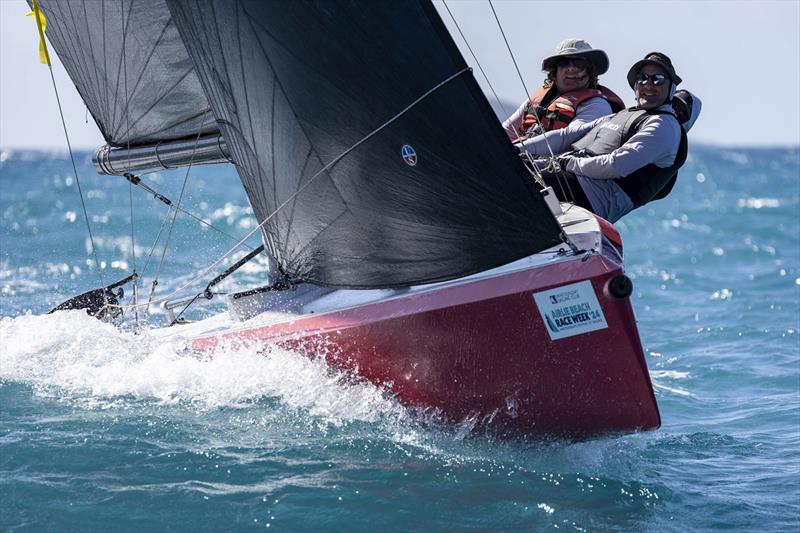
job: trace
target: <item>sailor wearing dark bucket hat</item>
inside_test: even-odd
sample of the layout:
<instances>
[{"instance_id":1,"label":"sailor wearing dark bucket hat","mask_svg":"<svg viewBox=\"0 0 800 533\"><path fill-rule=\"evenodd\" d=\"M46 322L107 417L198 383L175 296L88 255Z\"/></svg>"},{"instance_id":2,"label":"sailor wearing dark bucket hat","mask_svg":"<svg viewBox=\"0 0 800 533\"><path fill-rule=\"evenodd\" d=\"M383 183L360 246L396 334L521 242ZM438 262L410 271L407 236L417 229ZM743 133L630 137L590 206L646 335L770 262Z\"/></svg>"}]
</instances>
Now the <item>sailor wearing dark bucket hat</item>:
<instances>
[{"instance_id":1,"label":"sailor wearing dark bucket hat","mask_svg":"<svg viewBox=\"0 0 800 533\"><path fill-rule=\"evenodd\" d=\"M653 200L665 197L671 190L677 178L677 171L685 162L688 146L686 132L694 123L701 109L701 102L696 96L684 90L677 91L675 87L683 81L675 70L669 57L659 52L651 52L631 67L627 76L628 82L635 92L636 106L582 125L569 127L532 138L519 145L521 152L529 154L567 154L559 158L564 172L542 172L545 183L551 186L562 201L572 201L608 220L614 222L632 210ZM536 167L545 167L545 160L539 160ZM571 191L573 198L565 198L567 191Z\"/></svg>"},{"instance_id":2,"label":"sailor wearing dark bucket hat","mask_svg":"<svg viewBox=\"0 0 800 533\"><path fill-rule=\"evenodd\" d=\"M542 63L542 70L548 74L544 85L532 94L503 124L508 136L512 141L526 138L556 129L564 128L569 124L581 124L623 109L625 106L621 99L609 89L598 84L598 76L606 72L609 66L609 61L605 51L593 48L585 40L570 38L561 42L553 55L545 58Z\"/></svg>"}]
</instances>

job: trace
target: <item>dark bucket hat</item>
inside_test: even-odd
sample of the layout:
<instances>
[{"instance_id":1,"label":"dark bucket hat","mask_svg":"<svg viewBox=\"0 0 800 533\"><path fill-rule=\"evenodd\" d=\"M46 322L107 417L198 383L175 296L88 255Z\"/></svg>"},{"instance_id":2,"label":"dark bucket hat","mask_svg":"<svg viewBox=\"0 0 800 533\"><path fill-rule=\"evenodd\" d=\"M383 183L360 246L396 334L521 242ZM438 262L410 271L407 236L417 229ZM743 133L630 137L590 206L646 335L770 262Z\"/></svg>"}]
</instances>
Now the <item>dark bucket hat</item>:
<instances>
[{"instance_id":1,"label":"dark bucket hat","mask_svg":"<svg viewBox=\"0 0 800 533\"><path fill-rule=\"evenodd\" d=\"M604 74L609 69L609 61L605 51L598 49L593 49L589 43L581 39L570 38L563 41L556 47L555 54L544 59L542 63L542 70L547 71L554 66L558 59L565 57L581 57L593 64L598 75Z\"/></svg>"},{"instance_id":2,"label":"dark bucket hat","mask_svg":"<svg viewBox=\"0 0 800 533\"><path fill-rule=\"evenodd\" d=\"M667 73L674 85L678 85L682 82L682 78L677 75L670 59L667 55L659 52L650 52L643 59L636 62L630 69L627 75L627 79L631 88L634 88L636 75L644 64L651 63L658 65L664 69Z\"/></svg>"}]
</instances>

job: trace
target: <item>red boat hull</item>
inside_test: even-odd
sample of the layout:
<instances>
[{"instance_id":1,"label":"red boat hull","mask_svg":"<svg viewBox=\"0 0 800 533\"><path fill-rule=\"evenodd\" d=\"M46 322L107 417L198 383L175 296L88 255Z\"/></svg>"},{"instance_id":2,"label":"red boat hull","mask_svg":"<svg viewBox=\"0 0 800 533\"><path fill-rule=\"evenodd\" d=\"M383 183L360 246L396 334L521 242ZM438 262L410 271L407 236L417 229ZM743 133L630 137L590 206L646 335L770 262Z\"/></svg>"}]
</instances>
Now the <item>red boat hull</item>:
<instances>
[{"instance_id":1,"label":"red boat hull","mask_svg":"<svg viewBox=\"0 0 800 533\"><path fill-rule=\"evenodd\" d=\"M435 409L453 421L473 419L478 425L528 434L585 438L605 434L651 429L660 426L660 418L629 299L612 296L608 283L623 272L621 266L611 258L593 254L581 259L489 277L319 315L305 315L292 321L250 328L193 341L196 350L210 350L220 342L276 344L314 356L324 355L329 365L352 372L391 391L406 405ZM552 288L585 280L590 281L608 327L553 340L532 295Z\"/></svg>"}]
</instances>

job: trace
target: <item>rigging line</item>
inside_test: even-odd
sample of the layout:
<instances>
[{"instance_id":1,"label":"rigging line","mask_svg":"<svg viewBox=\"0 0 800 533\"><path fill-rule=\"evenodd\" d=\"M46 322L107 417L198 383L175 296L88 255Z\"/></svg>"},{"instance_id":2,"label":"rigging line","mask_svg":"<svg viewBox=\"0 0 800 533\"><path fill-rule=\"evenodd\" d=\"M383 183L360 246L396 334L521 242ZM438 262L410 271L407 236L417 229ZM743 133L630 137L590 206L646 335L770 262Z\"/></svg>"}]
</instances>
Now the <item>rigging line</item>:
<instances>
[{"instance_id":1,"label":"rigging line","mask_svg":"<svg viewBox=\"0 0 800 533\"><path fill-rule=\"evenodd\" d=\"M510 114L503 104L492 85L487 75L483 69L470 45L445 0L443 0L443 4L451 18L458 31L465 43L472 57L479 69L494 96L497 101L498 105L506 116L509 116Z\"/></svg>"},{"instance_id":2,"label":"rigging line","mask_svg":"<svg viewBox=\"0 0 800 533\"><path fill-rule=\"evenodd\" d=\"M331 168L344 157L405 114L423 100L446 84L467 72L472 72L471 68L467 66L446 78L421 95L402 110L337 156L318 171L301 187L283 202L279 206L240 241L197 275L184 284L153 303L162 303L187 288L203 277L246 242L252 236L258 231L282 209L301 193L319 176Z\"/></svg>"},{"instance_id":3,"label":"rigging line","mask_svg":"<svg viewBox=\"0 0 800 533\"><path fill-rule=\"evenodd\" d=\"M207 226L212 229L229 238L235 242L239 243L239 238L230 234L206 221L190 212L176 205L177 210L192 218L202 224ZM253 247L245 243L243 246L250 249L253 249Z\"/></svg>"},{"instance_id":4,"label":"rigging line","mask_svg":"<svg viewBox=\"0 0 800 533\"><path fill-rule=\"evenodd\" d=\"M136 274L136 266L135 229L133 202L133 183L129 182L130 227L132 271L134 275L133 280L133 302L134 306L138 303L138 277ZM125 114L127 130L126 132L127 142L127 159L128 167L130 167L130 111L129 106L131 98L128 94L126 45L127 35L123 31L122 40L122 54L124 89L126 96ZM139 326L139 311L138 307L134 307L134 320L137 329ZM121 11L123 12L123 28L125 27L124 0L120 0Z\"/></svg>"},{"instance_id":5,"label":"rigging line","mask_svg":"<svg viewBox=\"0 0 800 533\"><path fill-rule=\"evenodd\" d=\"M498 17L493 5L492 0L488 0L491 9L507 48L520 80L522 84L527 98L529 98L530 93L527 88L515 58ZM555 155L546 136L544 138L546 146L550 154L551 158L555 158ZM536 115L539 123L541 124L541 118L539 115L539 111L534 106L530 106Z\"/></svg>"},{"instance_id":6,"label":"rigging line","mask_svg":"<svg viewBox=\"0 0 800 533\"><path fill-rule=\"evenodd\" d=\"M561 165L557 160L553 160L554 163L558 163L557 172L557 178L559 182L563 181L566 185L569 194L568 198L570 199L573 204L575 204L575 195L571 187L567 173L569 172L566 167ZM567 198L567 196L564 197Z\"/></svg>"},{"instance_id":7,"label":"rigging line","mask_svg":"<svg viewBox=\"0 0 800 533\"><path fill-rule=\"evenodd\" d=\"M60 116L65 135L67 145L79 195L90 241L91 249L97 269L98 274L101 286L105 286L101 268L92 232L78 173L70 140L56 83L52 66L48 60L48 66L56 98ZM42 42L44 42L44 34L42 30L42 24L38 8L34 12L37 20L37 24Z\"/></svg>"},{"instance_id":8,"label":"rigging line","mask_svg":"<svg viewBox=\"0 0 800 533\"><path fill-rule=\"evenodd\" d=\"M162 221L161 225L149 252L147 256L146 261L142 269L141 275L144 276L144 274L147 270L150 261L154 253L157 244L160 239L161 234L168 219L171 212L173 206L167 206L168 208Z\"/></svg>"},{"instance_id":9,"label":"rigging line","mask_svg":"<svg viewBox=\"0 0 800 533\"><path fill-rule=\"evenodd\" d=\"M568 179L565 174L568 172L556 159L551 159L547 166L543 169L538 168L530 154L525 153L524 157L530 166L529 170L535 179L543 189L548 187L542 174L546 172L550 175L554 176L560 190L565 201L570 202L573 206L575 203L575 196Z\"/></svg>"},{"instance_id":10,"label":"rigging line","mask_svg":"<svg viewBox=\"0 0 800 533\"><path fill-rule=\"evenodd\" d=\"M202 292L194 296L181 310L168 326L171 326L178 323L185 311L200 297L206 295Z\"/></svg>"},{"instance_id":11,"label":"rigging line","mask_svg":"<svg viewBox=\"0 0 800 533\"><path fill-rule=\"evenodd\" d=\"M202 296L209 300L213 298L214 294L211 289L240 268L259 254L265 250L265 245L262 244L240 259L208 283L204 291L198 294L188 302L185 306L172 321L169 325L175 325L184 313L195 301ZM280 283L279 281L273 287Z\"/></svg>"},{"instance_id":12,"label":"rigging line","mask_svg":"<svg viewBox=\"0 0 800 533\"><path fill-rule=\"evenodd\" d=\"M503 29L493 5L492 0L487 0L493 13L495 19L499 28L516 70L516 71L523 86L526 96L531 94L527 88L524 80L509 44Z\"/></svg>"},{"instance_id":13,"label":"rigging line","mask_svg":"<svg viewBox=\"0 0 800 533\"><path fill-rule=\"evenodd\" d=\"M165 258L177 216L177 207L179 207L183 197L195 154L202 132L198 131L184 179L181 190L167 235L162 251L162 253L151 288L147 303L145 307L146 313L149 308L154 294Z\"/></svg>"},{"instance_id":14,"label":"rigging line","mask_svg":"<svg viewBox=\"0 0 800 533\"><path fill-rule=\"evenodd\" d=\"M136 253L134 231L134 221L133 198L133 185L129 183L129 201L131 225L131 247L132 269L132 273L136 275ZM133 278L133 301L135 305L138 301L138 276ZM139 322L138 307L135 311L135 323L138 328Z\"/></svg>"},{"instance_id":15,"label":"rigging line","mask_svg":"<svg viewBox=\"0 0 800 533\"><path fill-rule=\"evenodd\" d=\"M164 196L152 188L143 181L140 176L136 176L132 174L125 174L123 175L129 183L135 185L166 205L177 208L178 210L202 224L212 229L238 243L239 238L228 233L189 211L179 206L175 206L173 202L168 198ZM248 248L253 249L248 245L244 245Z\"/></svg>"}]
</instances>

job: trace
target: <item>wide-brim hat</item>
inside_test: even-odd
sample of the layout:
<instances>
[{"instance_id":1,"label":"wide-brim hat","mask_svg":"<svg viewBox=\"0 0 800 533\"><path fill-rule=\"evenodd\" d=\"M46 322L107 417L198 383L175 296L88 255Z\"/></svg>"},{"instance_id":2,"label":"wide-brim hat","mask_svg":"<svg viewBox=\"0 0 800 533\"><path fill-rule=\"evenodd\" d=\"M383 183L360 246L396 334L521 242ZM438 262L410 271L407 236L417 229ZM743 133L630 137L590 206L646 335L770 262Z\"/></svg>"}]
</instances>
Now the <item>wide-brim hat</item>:
<instances>
[{"instance_id":1,"label":"wide-brim hat","mask_svg":"<svg viewBox=\"0 0 800 533\"><path fill-rule=\"evenodd\" d=\"M677 75L669 57L662 53L658 52L651 52L645 55L644 59L637 61L630 69L627 75L627 79L631 88L635 87L636 76L641 68L648 63L653 63L663 68L667 73L674 85L678 85L682 82L682 78Z\"/></svg>"},{"instance_id":2,"label":"wide-brim hat","mask_svg":"<svg viewBox=\"0 0 800 533\"><path fill-rule=\"evenodd\" d=\"M554 67L558 60L565 57L581 57L593 64L598 75L605 73L609 67L609 61L608 57L604 51L599 49L593 49L589 43L581 39L570 38L563 41L556 47L555 54L544 59L542 63L542 71L548 71Z\"/></svg>"}]
</instances>

